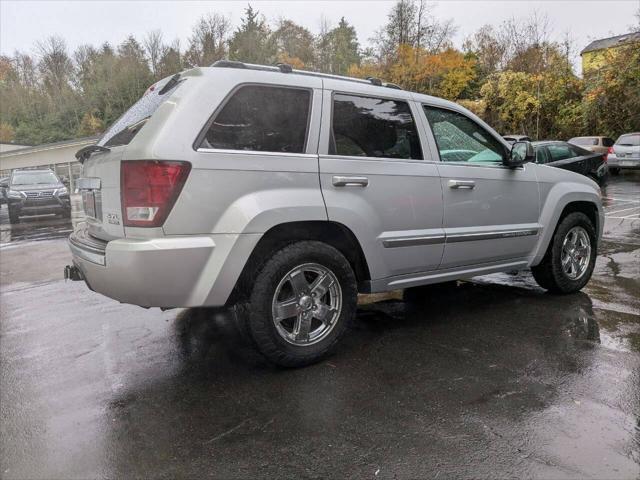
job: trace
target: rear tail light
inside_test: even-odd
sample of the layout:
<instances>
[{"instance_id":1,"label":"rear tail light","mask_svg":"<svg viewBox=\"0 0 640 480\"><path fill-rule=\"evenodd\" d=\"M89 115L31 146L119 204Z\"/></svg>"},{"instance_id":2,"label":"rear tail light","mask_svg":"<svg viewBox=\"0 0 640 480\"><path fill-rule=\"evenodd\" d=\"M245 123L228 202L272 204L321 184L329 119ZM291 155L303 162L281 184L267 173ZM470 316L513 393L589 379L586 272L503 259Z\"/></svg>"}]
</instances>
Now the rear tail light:
<instances>
[{"instance_id":1,"label":"rear tail light","mask_svg":"<svg viewBox=\"0 0 640 480\"><path fill-rule=\"evenodd\" d=\"M157 227L162 226L182 189L191 168L191 164L187 162L173 161L143 161L121 161L121 192L124 226L135 227Z\"/></svg>"},{"instance_id":2,"label":"rear tail light","mask_svg":"<svg viewBox=\"0 0 640 480\"><path fill-rule=\"evenodd\" d=\"M608 155L613 154L613 147L608 147L608 150L606 154L604 155L603 156L605 164L607 161L608 163Z\"/></svg>"}]
</instances>

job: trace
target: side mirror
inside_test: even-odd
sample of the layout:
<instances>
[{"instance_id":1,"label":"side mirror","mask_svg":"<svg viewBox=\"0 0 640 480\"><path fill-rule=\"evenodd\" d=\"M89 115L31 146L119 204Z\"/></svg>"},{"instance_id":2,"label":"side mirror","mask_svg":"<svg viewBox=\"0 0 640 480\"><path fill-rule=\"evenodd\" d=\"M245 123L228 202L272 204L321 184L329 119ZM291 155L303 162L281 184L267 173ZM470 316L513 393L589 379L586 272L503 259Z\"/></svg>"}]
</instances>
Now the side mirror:
<instances>
[{"instance_id":1,"label":"side mirror","mask_svg":"<svg viewBox=\"0 0 640 480\"><path fill-rule=\"evenodd\" d=\"M4 181L6 182L0 182L0 188L7 188L8 186L8 181Z\"/></svg>"},{"instance_id":2,"label":"side mirror","mask_svg":"<svg viewBox=\"0 0 640 480\"><path fill-rule=\"evenodd\" d=\"M517 167L522 165L526 163L535 161L535 151L532 144L528 141L518 141L513 144L511 150L510 154L508 158L505 162L505 165L511 167Z\"/></svg>"}]
</instances>

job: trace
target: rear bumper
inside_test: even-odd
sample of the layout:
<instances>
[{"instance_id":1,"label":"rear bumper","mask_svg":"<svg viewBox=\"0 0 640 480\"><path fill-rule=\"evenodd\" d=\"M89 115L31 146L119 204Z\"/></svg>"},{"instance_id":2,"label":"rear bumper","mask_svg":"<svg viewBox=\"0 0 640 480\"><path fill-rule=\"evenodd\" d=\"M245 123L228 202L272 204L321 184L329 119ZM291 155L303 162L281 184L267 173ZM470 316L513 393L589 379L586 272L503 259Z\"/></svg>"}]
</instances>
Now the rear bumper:
<instances>
[{"instance_id":1,"label":"rear bumper","mask_svg":"<svg viewBox=\"0 0 640 480\"><path fill-rule=\"evenodd\" d=\"M609 169L613 168L626 169L640 169L640 158L620 158L610 154L607 161Z\"/></svg>"},{"instance_id":2,"label":"rear bumper","mask_svg":"<svg viewBox=\"0 0 640 480\"><path fill-rule=\"evenodd\" d=\"M9 204L11 209L17 212L18 215L33 215L62 212L71 209L69 196L60 198L55 197L45 200L9 200Z\"/></svg>"},{"instance_id":3,"label":"rear bumper","mask_svg":"<svg viewBox=\"0 0 640 480\"><path fill-rule=\"evenodd\" d=\"M121 302L147 307L179 307L220 306L225 304L259 235L240 235L178 236L142 240L124 239L102 242L89 236L83 231L76 231L69 237L69 247L73 256L73 262L90 289Z\"/></svg>"}]
</instances>

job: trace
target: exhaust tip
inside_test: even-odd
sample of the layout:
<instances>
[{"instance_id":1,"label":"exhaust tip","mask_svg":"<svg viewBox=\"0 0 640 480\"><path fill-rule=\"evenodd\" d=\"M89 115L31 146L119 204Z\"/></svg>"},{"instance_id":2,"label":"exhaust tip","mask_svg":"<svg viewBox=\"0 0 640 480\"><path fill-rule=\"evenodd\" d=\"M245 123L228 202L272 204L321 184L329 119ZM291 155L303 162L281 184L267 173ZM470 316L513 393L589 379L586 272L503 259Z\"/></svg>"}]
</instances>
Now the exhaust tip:
<instances>
[{"instance_id":1,"label":"exhaust tip","mask_svg":"<svg viewBox=\"0 0 640 480\"><path fill-rule=\"evenodd\" d=\"M64 269L64 279L74 281L83 281L84 277L82 273L78 267L74 265L67 265Z\"/></svg>"}]
</instances>

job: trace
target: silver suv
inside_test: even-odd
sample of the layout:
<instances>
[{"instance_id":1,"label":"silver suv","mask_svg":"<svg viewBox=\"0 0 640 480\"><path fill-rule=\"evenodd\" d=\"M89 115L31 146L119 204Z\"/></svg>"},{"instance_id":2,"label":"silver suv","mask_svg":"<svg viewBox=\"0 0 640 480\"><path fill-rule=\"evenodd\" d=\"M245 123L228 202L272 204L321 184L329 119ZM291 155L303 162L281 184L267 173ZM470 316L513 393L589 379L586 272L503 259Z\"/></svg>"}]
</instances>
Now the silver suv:
<instances>
[{"instance_id":1,"label":"silver suv","mask_svg":"<svg viewBox=\"0 0 640 480\"><path fill-rule=\"evenodd\" d=\"M614 175L618 175L621 169L640 169L640 132L622 134L610 149L607 160L609 167L609 171Z\"/></svg>"},{"instance_id":2,"label":"silver suv","mask_svg":"<svg viewBox=\"0 0 640 480\"><path fill-rule=\"evenodd\" d=\"M88 220L68 239L74 262L65 269L66 278L85 280L89 288L117 300L146 307L235 306L254 344L271 361L288 367L312 363L330 352L346 331L356 309L357 293L381 292L472 277L493 272L531 268L540 286L553 292L568 293L581 289L590 279L604 222L599 187L582 175L534 163L532 145L523 141L511 146L479 118L455 103L399 89L378 79L361 80L293 70L286 65L267 67L220 61L209 68L194 68L153 85L107 132L97 144L77 152L84 165L84 178L78 181Z\"/></svg>"}]
</instances>

